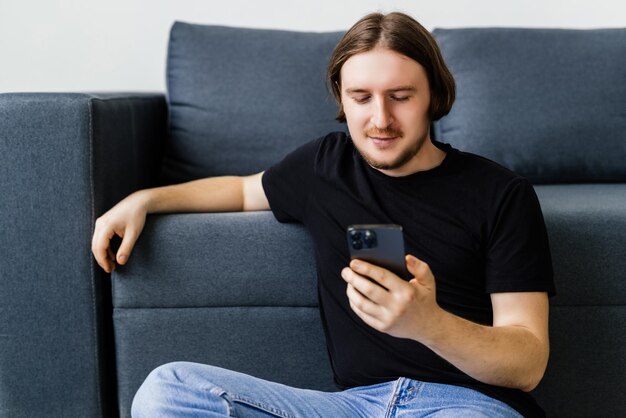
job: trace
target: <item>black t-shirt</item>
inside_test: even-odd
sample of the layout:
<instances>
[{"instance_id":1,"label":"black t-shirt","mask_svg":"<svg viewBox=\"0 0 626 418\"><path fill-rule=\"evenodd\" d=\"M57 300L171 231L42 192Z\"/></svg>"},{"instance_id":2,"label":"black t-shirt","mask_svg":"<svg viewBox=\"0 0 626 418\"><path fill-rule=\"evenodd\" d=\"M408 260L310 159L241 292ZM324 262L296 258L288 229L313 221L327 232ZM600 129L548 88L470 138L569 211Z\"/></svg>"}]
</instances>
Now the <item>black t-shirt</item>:
<instances>
[{"instance_id":1,"label":"black t-shirt","mask_svg":"<svg viewBox=\"0 0 626 418\"><path fill-rule=\"evenodd\" d=\"M542 416L543 412L530 395L522 391L484 384L470 377L423 345L413 340L396 338L371 328L351 310L346 293L346 284L339 274L350 263L345 230L351 224L398 224L403 227L406 252L428 263L436 279L437 301L447 311L480 324L492 325L490 293L543 291L554 294L551 258L545 226L538 200L530 182L487 159L457 150L448 145L433 141L436 146L446 152L445 160L436 168L402 177L390 177L369 166L358 153L348 135L338 131L303 145L263 174L263 187L275 217L281 222L301 222L309 229L314 241L318 281L318 295L329 355L337 384L343 388L375 384L403 377L469 387L506 402L526 416Z\"/></svg>"}]
</instances>

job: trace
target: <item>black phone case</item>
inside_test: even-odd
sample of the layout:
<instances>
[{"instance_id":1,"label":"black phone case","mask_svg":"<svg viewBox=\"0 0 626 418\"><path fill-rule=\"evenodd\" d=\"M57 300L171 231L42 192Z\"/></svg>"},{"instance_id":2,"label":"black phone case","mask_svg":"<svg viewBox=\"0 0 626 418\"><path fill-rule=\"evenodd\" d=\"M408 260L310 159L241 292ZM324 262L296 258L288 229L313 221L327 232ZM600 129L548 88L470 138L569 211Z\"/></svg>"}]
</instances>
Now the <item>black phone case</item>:
<instances>
[{"instance_id":1,"label":"black phone case","mask_svg":"<svg viewBox=\"0 0 626 418\"><path fill-rule=\"evenodd\" d=\"M389 270L405 280L409 278L409 274L406 268L404 242L402 228L400 225L390 224L363 224L361 225L352 225L348 227L346 232L350 256L351 259L358 259L366 261ZM374 231L377 243L373 248L355 248L353 241L353 231L357 231L364 234L368 231Z\"/></svg>"}]
</instances>

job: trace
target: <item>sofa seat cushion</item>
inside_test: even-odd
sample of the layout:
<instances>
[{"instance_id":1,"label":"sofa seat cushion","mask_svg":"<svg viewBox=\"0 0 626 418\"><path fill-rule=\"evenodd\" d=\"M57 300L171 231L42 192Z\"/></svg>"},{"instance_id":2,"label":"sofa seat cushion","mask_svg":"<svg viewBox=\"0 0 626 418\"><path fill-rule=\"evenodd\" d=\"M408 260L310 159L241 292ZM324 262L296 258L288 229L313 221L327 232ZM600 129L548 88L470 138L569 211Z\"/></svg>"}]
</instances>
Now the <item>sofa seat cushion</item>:
<instances>
[{"instance_id":1,"label":"sofa seat cushion","mask_svg":"<svg viewBox=\"0 0 626 418\"><path fill-rule=\"evenodd\" d=\"M623 253L626 245L626 184L573 184L569 185L536 185L535 189L539 198L548 231L553 261L557 294L552 301L553 305L567 306L614 305L626 306L626 258Z\"/></svg>"},{"instance_id":2,"label":"sofa seat cushion","mask_svg":"<svg viewBox=\"0 0 626 418\"><path fill-rule=\"evenodd\" d=\"M118 388L121 416L128 417L133 396L151 370L164 363L183 360L215 365L295 386L335 391L318 308L313 248L309 237L303 226L277 223L270 211L264 212L205 214L183 214L150 216L127 265L119 268L113 275L114 322Z\"/></svg>"},{"instance_id":3,"label":"sofa seat cushion","mask_svg":"<svg viewBox=\"0 0 626 418\"><path fill-rule=\"evenodd\" d=\"M178 214L150 216L142 234L127 266L119 268L117 279L113 281L114 308L177 308L239 306L296 306L317 307L315 266L312 243L304 227L293 224L278 224L269 210L260 212L200 214Z\"/></svg>"},{"instance_id":4,"label":"sofa seat cushion","mask_svg":"<svg viewBox=\"0 0 626 418\"><path fill-rule=\"evenodd\" d=\"M535 183L626 181L626 141L624 135L626 129L626 29L607 29L587 30L483 28L479 29L435 29L434 33L447 63L457 82L457 99L450 114L435 124L434 136L459 148L490 158L527 177Z\"/></svg>"},{"instance_id":5,"label":"sofa seat cushion","mask_svg":"<svg viewBox=\"0 0 626 418\"><path fill-rule=\"evenodd\" d=\"M176 22L171 29L167 67L167 85L170 110L170 136L163 169L164 180L169 183L216 175L235 174L240 175L256 173L266 169L299 145L332 131L343 129L334 119L337 109L333 96L325 88L325 69L332 51L342 34L338 32L326 33L312 33L199 25Z\"/></svg>"},{"instance_id":6,"label":"sofa seat cushion","mask_svg":"<svg viewBox=\"0 0 626 418\"><path fill-rule=\"evenodd\" d=\"M551 358L544 379L534 393L550 417L626 416L626 404L623 399L626 388L626 369L624 348L626 344L626 274L626 258L623 253L626 245L626 184L579 184L575 185L543 185L535 186L544 214L552 251L557 295L551 299L550 326Z\"/></svg>"}]
</instances>

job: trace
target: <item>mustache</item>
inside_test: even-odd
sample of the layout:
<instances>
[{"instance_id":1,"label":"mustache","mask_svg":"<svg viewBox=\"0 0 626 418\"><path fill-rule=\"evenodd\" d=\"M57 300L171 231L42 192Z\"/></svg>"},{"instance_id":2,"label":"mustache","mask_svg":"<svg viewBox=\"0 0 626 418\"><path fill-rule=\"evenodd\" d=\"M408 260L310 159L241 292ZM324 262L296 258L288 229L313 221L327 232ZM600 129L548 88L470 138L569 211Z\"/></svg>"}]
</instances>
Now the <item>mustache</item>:
<instances>
[{"instance_id":1,"label":"mustache","mask_svg":"<svg viewBox=\"0 0 626 418\"><path fill-rule=\"evenodd\" d=\"M382 136L389 137L403 137L403 133L401 130L391 127L381 128L369 128L364 132L367 137L378 137Z\"/></svg>"}]
</instances>

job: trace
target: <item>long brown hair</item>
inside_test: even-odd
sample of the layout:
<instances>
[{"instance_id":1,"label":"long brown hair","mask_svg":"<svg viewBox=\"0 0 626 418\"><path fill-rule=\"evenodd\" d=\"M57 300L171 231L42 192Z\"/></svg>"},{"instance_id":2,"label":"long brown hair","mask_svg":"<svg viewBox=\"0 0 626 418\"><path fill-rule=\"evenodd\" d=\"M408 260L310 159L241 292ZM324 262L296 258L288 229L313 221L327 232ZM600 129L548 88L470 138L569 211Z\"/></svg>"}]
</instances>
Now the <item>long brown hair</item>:
<instances>
[{"instance_id":1,"label":"long brown hair","mask_svg":"<svg viewBox=\"0 0 626 418\"><path fill-rule=\"evenodd\" d=\"M369 51L379 46L389 49L409 57L423 66L427 73L431 94L429 116L431 121L437 120L449 113L455 98L455 82L443 59L442 55L434 38L422 25L408 15L396 12L385 15L380 13L372 13L365 16L349 29L335 48L332 54L327 70L327 83L339 105L339 112L336 119L341 122L346 122L345 115L341 101L341 82L340 71L345 62L353 55Z\"/></svg>"}]
</instances>

